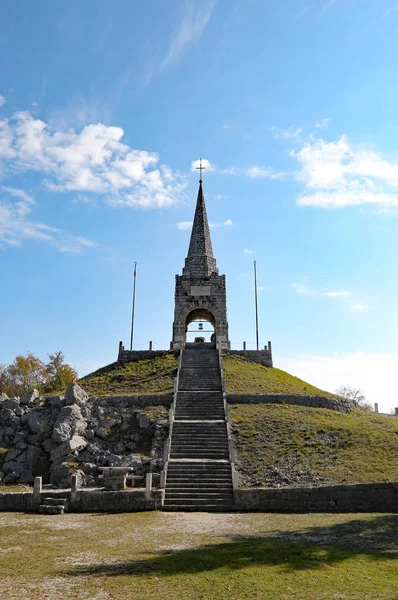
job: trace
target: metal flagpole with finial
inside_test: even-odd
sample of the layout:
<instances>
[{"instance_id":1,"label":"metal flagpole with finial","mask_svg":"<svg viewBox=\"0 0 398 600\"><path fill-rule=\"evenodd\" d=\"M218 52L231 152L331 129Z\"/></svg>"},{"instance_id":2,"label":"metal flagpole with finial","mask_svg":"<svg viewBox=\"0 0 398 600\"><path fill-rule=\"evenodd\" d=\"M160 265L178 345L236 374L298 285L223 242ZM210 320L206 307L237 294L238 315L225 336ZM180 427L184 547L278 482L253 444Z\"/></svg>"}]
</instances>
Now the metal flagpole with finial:
<instances>
[{"instance_id":1,"label":"metal flagpole with finial","mask_svg":"<svg viewBox=\"0 0 398 600\"><path fill-rule=\"evenodd\" d=\"M207 169L205 168L207 167L203 167L202 164L202 160L200 157L200 166L195 168L198 170L200 170L200 183L202 183L202 171Z\"/></svg>"},{"instance_id":2,"label":"metal flagpole with finial","mask_svg":"<svg viewBox=\"0 0 398 600\"><path fill-rule=\"evenodd\" d=\"M256 344L257 352L259 349L259 344L258 323L258 299L257 294L257 271L256 262L254 259L253 263L254 267L254 280L255 300L255 306L256 326Z\"/></svg>"},{"instance_id":3,"label":"metal flagpole with finial","mask_svg":"<svg viewBox=\"0 0 398 600\"><path fill-rule=\"evenodd\" d=\"M134 326L135 306L136 285L136 274L137 262L134 262L134 277L133 290L132 311L131 333L130 344L130 351L132 351L133 345Z\"/></svg>"}]
</instances>

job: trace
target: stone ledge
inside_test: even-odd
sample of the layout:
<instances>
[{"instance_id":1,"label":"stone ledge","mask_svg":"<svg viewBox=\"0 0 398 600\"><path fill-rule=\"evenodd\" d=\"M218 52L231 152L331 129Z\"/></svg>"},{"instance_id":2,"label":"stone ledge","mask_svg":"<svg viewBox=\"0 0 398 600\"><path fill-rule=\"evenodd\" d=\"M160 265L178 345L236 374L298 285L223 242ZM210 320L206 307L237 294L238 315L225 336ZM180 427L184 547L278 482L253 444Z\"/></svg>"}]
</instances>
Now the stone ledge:
<instances>
[{"instance_id":1,"label":"stone ledge","mask_svg":"<svg viewBox=\"0 0 398 600\"><path fill-rule=\"evenodd\" d=\"M163 502L163 490L152 490L150 498L146 498L145 493L145 488L139 489L116 491L109 491L102 489L83 489L76 491L73 506L70 501L71 497L70 491L47 490L42 492L39 499L35 499L32 492L16 493L0 493L0 512L37 512L39 505L44 499L49 497L58 498L66 498L68 502L68 512L135 512L161 509Z\"/></svg>"},{"instance_id":2,"label":"stone ledge","mask_svg":"<svg viewBox=\"0 0 398 600\"><path fill-rule=\"evenodd\" d=\"M302 488L265 488L239 489L234 491L235 509L245 511L302 513L309 512L398 512L398 482L379 482L381 483L336 485Z\"/></svg>"},{"instance_id":3,"label":"stone ledge","mask_svg":"<svg viewBox=\"0 0 398 600\"><path fill-rule=\"evenodd\" d=\"M357 407L356 403L336 398L336 399L324 396L307 396L283 394L231 394L227 393L226 399L229 404L251 404L255 403L296 405L309 407L330 409L345 413L350 412Z\"/></svg>"}]
</instances>

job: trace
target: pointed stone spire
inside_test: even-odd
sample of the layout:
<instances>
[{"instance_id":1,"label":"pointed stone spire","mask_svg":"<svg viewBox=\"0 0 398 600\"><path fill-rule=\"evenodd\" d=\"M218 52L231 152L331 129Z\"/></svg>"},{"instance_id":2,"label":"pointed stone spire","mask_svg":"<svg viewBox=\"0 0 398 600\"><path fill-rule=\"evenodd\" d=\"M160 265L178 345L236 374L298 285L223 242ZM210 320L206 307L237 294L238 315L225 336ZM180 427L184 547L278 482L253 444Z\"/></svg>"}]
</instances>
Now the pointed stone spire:
<instances>
[{"instance_id":1,"label":"pointed stone spire","mask_svg":"<svg viewBox=\"0 0 398 600\"><path fill-rule=\"evenodd\" d=\"M183 271L183 275L197 278L208 277L213 273L218 274L216 263L213 253L204 195L202 185L202 180L200 180L195 213L192 229L189 248L187 257L185 261L185 267Z\"/></svg>"}]
</instances>

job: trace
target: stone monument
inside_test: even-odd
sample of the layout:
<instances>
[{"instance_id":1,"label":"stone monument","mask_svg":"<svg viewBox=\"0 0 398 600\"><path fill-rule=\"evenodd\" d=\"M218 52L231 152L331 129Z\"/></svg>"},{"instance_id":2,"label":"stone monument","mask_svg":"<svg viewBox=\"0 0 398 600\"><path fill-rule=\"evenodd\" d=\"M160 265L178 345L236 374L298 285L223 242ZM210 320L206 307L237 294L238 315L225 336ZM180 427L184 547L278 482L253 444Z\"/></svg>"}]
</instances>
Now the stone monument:
<instances>
[{"instance_id":1,"label":"stone monument","mask_svg":"<svg viewBox=\"0 0 398 600\"><path fill-rule=\"evenodd\" d=\"M220 275L216 263L213 252L202 184L202 179L200 179L195 213L188 252L181 275L176 275L175 292L175 306L171 349L178 349L184 347L187 328L192 321L200 319L210 322L214 329L213 339L218 349L225 350L230 348L228 333L228 327L226 301L226 282L225 275Z\"/></svg>"}]
</instances>

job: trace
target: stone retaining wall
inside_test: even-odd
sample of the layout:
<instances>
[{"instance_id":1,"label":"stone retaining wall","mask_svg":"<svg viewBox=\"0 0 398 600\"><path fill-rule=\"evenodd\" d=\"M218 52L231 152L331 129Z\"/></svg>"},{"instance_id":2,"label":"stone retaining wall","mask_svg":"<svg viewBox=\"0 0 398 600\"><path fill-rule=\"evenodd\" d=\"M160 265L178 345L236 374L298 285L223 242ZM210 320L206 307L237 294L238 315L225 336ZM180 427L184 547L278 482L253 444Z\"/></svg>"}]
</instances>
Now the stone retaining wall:
<instances>
[{"instance_id":1,"label":"stone retaining wall","mask_svg":"<svg viewBox=\"0 0 398 600\"><path fill-rule=\"evenodd\" d=\"M89 400L92 405L114 406L120 408L127 408L132 407L143 408L149 406L164 406L169 407L173 401L173 394L160 394L158 395L155 394L151 395L121 396L111 396L91 397Z\"/></svg>"},{"instance_id":2,"label":"stone retaining wall","mask_svg":"<svg viewBox=\"0 0 398 600\"><path fill-rule=\"evenodd\" d=\"M277 512L296 513L319 512L398 512L398 482L340 485L326 486L307 488L270 488L238 489L234 491L236 510L259 512Z\"/></svg>"},{"instance_id":3,"label":"stone retaining wall","mask_svg":"<svg viewBox=\"0 0 398 600\"><path fill-rule=\"evenodd\" d=\"M118 362L122 363L131 362L142 360L152 359L156 357L164 356L166 354L174 354L177 358L179 355L179 350L126 350L122 344L119 348L118 358ZM82 383L84 386L84 381Z\"/></svg>"},{"instance_id":4,"label":"stone retaining wall","mask_svg":"<svg viewBox=\"0 0 398 600\"><path fill-rule=\"evenodd\" d=\"M70 491L45 491L41 493L40 500L35 500L32 492L16 493L5 493L0 494L0 512L37 512L39 505L43 502L45 498L66 498L68 501L68 512L136 512L161 509L163 496L163 490L152 490L148 499L144 489L127 490L121 491L89 490L77 490L72 506L70 501L71 497Z\"/></svg>"},{"instance_id":5,"label":"stone retaining wall","mask_svg":"<svg viewBox=\"0 0 398 600\"><path fill-rule=\"evenodd\" d=\"M295 405L319 408L325 408L345 413L347 413L357 408L356 403L345 400L341 398L332 398L324 396L308 396L281 394L257 394L253 395L245 394L227 394L226 397L228 404L242 404L261 403L282 404Z\"/></svg>"},{"instance_id":6,"label":"stone retaining wall","mask_svg":"<svg viewBox=\"0 0 398 600\"><path fill-rule=\"evenodd\" d=\"M272 351L270 346L269 349L259 350L229 350L224 354L229 355L235 355L240 356L252 362L255 362L267 367L273 367Z\"/></svg>"}]
</instances>

